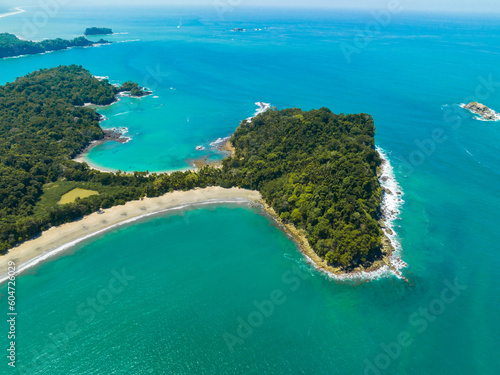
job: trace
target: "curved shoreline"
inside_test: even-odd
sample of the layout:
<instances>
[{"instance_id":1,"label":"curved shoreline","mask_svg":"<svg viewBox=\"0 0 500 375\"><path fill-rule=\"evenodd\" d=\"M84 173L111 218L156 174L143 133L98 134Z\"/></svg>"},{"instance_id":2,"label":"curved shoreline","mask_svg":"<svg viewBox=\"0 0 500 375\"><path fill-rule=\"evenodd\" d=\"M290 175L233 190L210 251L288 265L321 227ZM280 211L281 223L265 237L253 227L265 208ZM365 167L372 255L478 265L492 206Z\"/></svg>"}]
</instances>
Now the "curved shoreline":
<instances>
[{"instance_id":1,"label":"curved shoreline","mask_svg":"<svg viewBox=\"0 0 500 375\"><path fill-rule=\"evenodd\" d=\"M382 207L383 216L381 226L384 232L384 255L382 260L377 260L368 270L361 267L348 273L329 265L315 253L309 244L304 233L290 224L283 223L277 214L263 199L259 192L237 188L226 189L219 187L211 187L186 191L175 191L156 198L146 198L90 214L80 220L50 228L38 237L9 250L7 254L0 257L0 284L7 280L7 262L12 261L16 262L18 274L69 249L79 243L118 227L154 215L170 211L179 210L198 205L232 203L257 203L291 239L305 258L306 262L310 264L317 270L336 280L372 280L380 277L393 275L406 281L400 270L408 265L401 260L401 246L394 231L394 222L398 217L402 203L402 192L394 176L392 167L384 151L377 147L383 161L381 172L381 184L385 191Z\"/></svg>"},{"instance_id":2,"label":"curved shoreline","mask_svg":"<svg viewBox=\"0 0 500 375\"><path fill-rule=\"evenodd\" d=\"M102 144L105 142L98 141L94 141L84 150L87 150L78 155L74 158L72 160L79 163L86 163L89 167L91 169L96 170L102 172L111 173L115 173L119 170L114 170L109 168L105 168L94 164L86 158L87 153L91 150L90 149L100 144ZM131 172L124 172L122 173L129 174L134 174Z\"/></svg>"},{"instance_id":3,"label":"curved shoreline","mask_svg":"<svg viewBox=\"0 0 500 375\"><path fill-rule=\"evenodd\" d=\"M85 163L92 169L104 172L115 173L119 171L117 169L107 168L96 164L88 159L88 154L93 148L110 140L97 140L91 142L88 146L71 160L81 163ZM192 166L181 169L154 171L149 173L165 174L163 173L169 174L178 171L195 171L206 165L211 165L219 168L222 160L213 162L207 162L209 155L205 155L194 159L189 159ZM210 142L209 146L220 153L233 156L235 151L230 142L231 135ZM258 108L255 114L243 121L250 121L255 117L271 108L271 103L255 102ZM110 107L121 100L121 97L130 97L132 96L118 94L116 100L112 103L107 105L101 106L90 103L85 103L83 107L99 108ZM139 97L132 97L133 98L139 99L143 97L153 95L151 90L150 94ZM121 171L122 173L129 174L133 174L135 171ZM109 79L109 77L93 76L98 79ZM108 119L104 117L104 118L98 122L100 123ZM128 137L130 141L133 138Z\"/></svg>"},{"instance_id":4,"label":"curved shoreline","mask_svg":"<svg viewBox=\"0 0 500 375\"><path fill-rule=\"evenodd\" d=\"M384 188L385 192L382 204L382 229L392 248L392 251L389 257L389 261L392 272L398 277L406 280L402 275L401 270L408 266L402 259L402 247L395 229L395 222L400 219L401 209L404 203L404 193L395 176L393 168L387 155L383 149L377 146L377 150L383 162L381 168L381 175L379 179L382 187Z\"/></svg>"},{"instance_id":5,"label":"curved shoreline","mask_svg":"<svg viewBox=\"0 0 500 375\"><path fill-rule=\"evenodd\" d=\"M210 187L203 189L197 189L186 191L175 191L156 198L148 198L128 202L124 205L116 206L90 214L79 220L50 228L38 237L23 243L9 250L7 254L0 257L0 284L7 280L7 265L9 261L15 261L18 275L30 268L67 250L79 243L126 224L134 222L143 218L173 210L180 210L192 206L207 204L254 202L260 201L261 197L259 192L236 188L226 189L219 187Z\"/></svg>"},{"instance_id":6,"label":"curved shoreline","mask_svg":"<svg viewBox=\"0 0 500 375\"><path fill-rule=\"evenodd\" d=\"M402 248L397 235L393 229L395 221L399 219L400 209L404 201L402 198L403 192L395 177L392 166L385 152L379 147L376 148L382 160L381 171L379 178L381 185L385 191L381 209L382 210L381 227L384 233L382 240L383 254L382 259L376 260L368 270L361 266L348 273L344 272L339 268L335 268L331 266L314 252L302 230L298 229L291 224L283 223L272 207L262 200L258 202L264 209L278 224L285 233L296 243L299 250L304 256L307 262L313 266L318 272L324 273L329 277L335 280L343 281L352 280L372 280L393 275L409 283L407 279L402 275L401 269L408 266L401 258Z\"/></svg>"}]
</instances>

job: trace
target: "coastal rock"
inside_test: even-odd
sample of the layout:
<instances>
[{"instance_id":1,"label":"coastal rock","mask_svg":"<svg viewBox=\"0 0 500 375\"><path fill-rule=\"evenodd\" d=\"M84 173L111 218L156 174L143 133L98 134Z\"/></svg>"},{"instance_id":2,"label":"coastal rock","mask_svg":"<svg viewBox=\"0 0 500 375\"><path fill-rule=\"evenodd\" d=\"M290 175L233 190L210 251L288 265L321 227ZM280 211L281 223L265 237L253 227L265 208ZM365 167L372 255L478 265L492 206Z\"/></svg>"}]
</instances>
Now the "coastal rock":
<instances>
[{"instance_id":1,"label":"coastal rock","mask_svg":"<svg viewBox=\"0 0 500 375\"><path fill-rule=\"evenodd\" d=\"M123 96L128 96L137 98L149 95L150 95L154 92L148 90L145 88L140 86L136 83L131 81L127 81L120 86L116 87L115 91L118 95Z\"/></svg>"},{"instance_id":2,"label":"coastal rock","mask_svg":"<svg viewBox=\"0 0 500 375\"><path fill-rule=\"evenodd\" d=\"M133 94L131 93L130 97L139 98L145 96L152 95L153 93L154 92L150 91L143 87L140 87L138 88L142 91L138 91Z\"/></svg>"},{"instance_id":3,"label":"coastal rock","mask_svg":"<svg viewBox=\"0 0 500 375\"><path fill-rule=\"evenodd\" d=\"M480 103L476 102L471 102L471 103L461 106L464 108L470 111L475 114L479 115L483 120L492 121L496 121L500 120L500 114L496 112L484 105Z\"/></svg>"},{"instance_id":4,"label":"coastal rock","mask_svg":"<svg viewBox=\"0 0 500 375\"><path fill-rule=\"evenodd\" d=\"M197 146L196 149L198 151L206 150L205 149L205 147L201 146Z\"/></svg>"},{"instance_id":5,"label":"coastal rock","mask_svg":"<svg viewBox=\"0 0 500 375\"><path fill-rule=\"evenodd\" d=\"M102 140L103 142L112 141L118 142L121 143L127 143L130 139L129 137L125 137L124 135L128 130L127 128L123 128L117 129L118 128L114 128L110 129L103 129L104 137Z\"/></svg>"}]
</instances>

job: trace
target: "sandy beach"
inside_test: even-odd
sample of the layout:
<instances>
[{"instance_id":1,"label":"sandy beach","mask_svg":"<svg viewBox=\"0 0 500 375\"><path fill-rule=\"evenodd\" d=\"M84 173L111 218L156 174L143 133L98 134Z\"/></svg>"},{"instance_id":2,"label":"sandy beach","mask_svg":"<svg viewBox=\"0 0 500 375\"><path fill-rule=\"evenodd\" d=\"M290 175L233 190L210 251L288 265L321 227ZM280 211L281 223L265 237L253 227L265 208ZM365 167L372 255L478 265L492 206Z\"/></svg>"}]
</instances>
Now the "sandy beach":
<instances>
[{"instance_id":1,"label":"sandy beach","mask_svg":"<svg viewBox=\"0 0 500 375\"><path fill-rule=\"evenodd\" d=\"M89 168L103 172L115 173L117 171L112 169L98 166L90 162L86 159L85 160L85 155L82 153L72 160L81 163L86 163L89 167ZM128 172L124 172L124 173L129 174Z\"/></svg>"},{"instance_id":2,"label":"sandy beach","mask_svg":"<svg viewBox=\"0 0 500 375\"><path fill-rule=\"evenodd\" d=\"M262 198L259 192L236 188L226 189L219 187L211 187L204 189L196 189L185 192L181 191L172 192L156 198L146 198L142 200L128 202L124 205L114 207L91 214L78 221L67 223L57 227L53 227L43 233L38 237L9 250L7 254L0 257L0 282L5 281L8 261L15 261L18 273L19 273L67 249L84 240L105 232L119 225L126 224L147 216L176 208L182 208L188 205L207 203L212 202L216 203L231 202L253 202L258 201Z\"/></svg>"},{"instance_id":3,"label":"sandy beach","mask_svg":"<svg viewBox=\"0 0 500 375\"><path fill-rule=\"evenodd\" d=\"M86 159L86 153L83 153L71 160L81 163L86 163L89 167L91 169L103 172L110 173L116 173L118 170L107 168L93 164L93 163ZM152 173L161 174L170 174L174 172L183 172L191 170L192 171L197 171L199 167L187 167L180 170L171 170L155 172L150 172L147 174L154 174ZM121 173L128 175L133 175L133 172L127 172L121 171ZM100 141L95 141L98 142Z\"/></svg>"},{"instance_id":4,"label":"sandy beach","mask_svg":"<svg viewBox=\"0 0 500 375\"><path fill-rule=\"evenodd\" d=\"M11 260L15 262L19 273L55 255L68 249L82 241L105 232L120 225L129 223L145 217L177 208L181 209L187 206L208 203L214 203L249 202L261 205L264 211L273 218L285 233L295 242L307 261L319 271L324 272L336 280L357 279L372 279L391 274L407 281L402 275L401 269L407 266L401 259L400 246L397 236L393 230L395 221L399 215L403 201L400 197L402 193L393 173L389 160L383 152L379 150L383 163L380 177L382 185L389 193L385 194L382 209L384 214L380 224L384 232L382 240L382 258L374 262L370 268L359 267L348 273L339 268L334 268L316 254L310 245L303 230L296 229L294 225L282 222L278 215L263 199L259 192L237 188L226 189L219 187L211 187L186 191L177 191L155 198L147 198L129 202L121 206L117 206L91 214L78 221L51 228L33 240L27 241L12 249L5 255L0 257L0 283L6 280L7 263Z\"/></svg>"}]
</instances>

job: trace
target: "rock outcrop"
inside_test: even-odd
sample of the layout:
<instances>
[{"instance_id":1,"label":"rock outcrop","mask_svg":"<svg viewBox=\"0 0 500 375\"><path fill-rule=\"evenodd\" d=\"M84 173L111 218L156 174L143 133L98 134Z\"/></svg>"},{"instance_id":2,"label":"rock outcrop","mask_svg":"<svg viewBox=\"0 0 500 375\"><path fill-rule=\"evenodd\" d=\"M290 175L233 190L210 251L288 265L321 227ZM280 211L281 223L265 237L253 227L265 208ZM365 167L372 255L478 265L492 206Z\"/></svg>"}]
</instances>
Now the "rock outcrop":
<instances>
[{"instance_id":1,"label":"rock outcrop","mask_svg":"<svg viewBox=\"0 0 500 375\"><path fill-rule=\"evenodd\" d=\"M490 121L496 121L500 120L500 114L496 112L484 105L480 103L476 102L472 102L466 105L463 105L463 108L467 109L473 113L479 115L482 119Z\"/></svg>"}]
</instances>

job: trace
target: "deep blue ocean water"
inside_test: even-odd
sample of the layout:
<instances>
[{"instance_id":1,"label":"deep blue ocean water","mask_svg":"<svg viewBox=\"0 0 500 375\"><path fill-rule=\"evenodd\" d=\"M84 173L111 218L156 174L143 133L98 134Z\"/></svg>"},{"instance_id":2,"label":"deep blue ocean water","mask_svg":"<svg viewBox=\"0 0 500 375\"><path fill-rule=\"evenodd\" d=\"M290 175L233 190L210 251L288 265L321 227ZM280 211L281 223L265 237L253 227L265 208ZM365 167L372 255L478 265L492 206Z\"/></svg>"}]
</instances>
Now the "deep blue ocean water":
<instances>
[{"instance_id":1,"label":"deep blue ocean water","mask_svg":"<svg viewBox=\"0 0 500 375\"><path fill-rule=\"evenodd\" d=\"M78 9L64 5L44 22L38 7L28 8L26 13L0 19L0 32L11 32L27 39L79 36L89 26L110 26L117 34L106 38L120 43L97 48L77 49L0 61L0 84L40 68L76 63L116 84L131 79L154 90L154 95L140 99L126 99L98 111L108 118L103 127L127 127L132 140L125 145L105 144L90 151L88 161L109 169L162 171L188 168L191 159L203 155L219 157L208 144L232 133L240 121L254 114L257 100L282 108L299 107L305 110L325 106L337 113L369 113L375 118L377 144L388 153L406 200L396 226L412 287L393 277L369 282L337 283L310 269L292 243L266 218L245 207L214 207L151 218L80 245L68 255L46 263L18 278L18 365L30 374L208 374L497 374L500 363L497 353L500 309L498 271L500 265L499 244L500 122L480 122L458 105L475 99L500 111L500 18L475 16L404 13L393 16L390 23L365 37L359 36L375 20L369 12L293 11L235 8L219 15L214 9L151 8L141 9ZM258 312L263 300L270 300L273 291L283 292L271 314ZM109 293L111 280L123 280L119 292ZM254 328L238 330L240 316L246 323L253 318ZM124 270L135 279L116 278ZM5 358L0 373L9 373ZM195 151L197 145L208 146L204 152ZM230 32L238 26L247 32Z\"/></svg>"}]
</instances>

